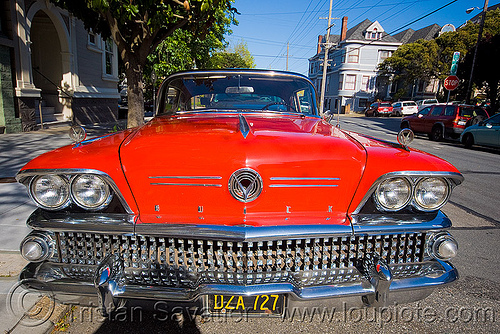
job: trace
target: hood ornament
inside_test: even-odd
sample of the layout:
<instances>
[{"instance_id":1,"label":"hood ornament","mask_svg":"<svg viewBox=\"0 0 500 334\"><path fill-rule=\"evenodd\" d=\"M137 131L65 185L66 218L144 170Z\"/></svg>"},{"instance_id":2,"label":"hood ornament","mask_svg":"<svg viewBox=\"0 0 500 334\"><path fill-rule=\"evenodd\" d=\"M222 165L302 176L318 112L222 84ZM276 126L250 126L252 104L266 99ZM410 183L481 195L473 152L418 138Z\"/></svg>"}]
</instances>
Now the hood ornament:
<instances>
[{"instance_id":1,"label":"hood ornament","mask_svg":"<svg viewBox=\"0 0 500 334\"><path fill-rule=\"evenodd\" d=\"M69 132L69 136L72 141L76 144L78 144L84 140L86 140L85 139L87 135L86 131L82 126L78 125L74 125L70 128Z\"/></svg>"},{"instance_id":2,"label":"hood ornament","mask_svg":"<svg viewBox=\"0 0 500 334\"><path fill-rule=\"evenodd\" d=\"M233 197L239 201L247 203L252 201L256 199L261 193L263 188L263 182L261 176L255 171L251 169L247 168L243 168L236 171L230 177L228 185L229 191Z\"/></svg>"},{"instance_id":3,"label":"hood ornament","mask_svg":"<svg viewBox=\"0 0 500 334\"><path fill-rule=\"evenodd\" d=\"M404 128L406 129L403 129L398 133L397 138L398 143L406 149L410 143L414 140L414 134L412 130L408 128Z\"/></svg>"},{"instance_id":4,"label":"hood ornament","mask_svg":"<svg viewBox=\"0 0 500 334\"><path fill-rule=\"evenodd\" d=\"M239 114L239 130L245 139L248 135L250 131L250 127L245 117L241 114Z\"/></svg>"}]
</instances>

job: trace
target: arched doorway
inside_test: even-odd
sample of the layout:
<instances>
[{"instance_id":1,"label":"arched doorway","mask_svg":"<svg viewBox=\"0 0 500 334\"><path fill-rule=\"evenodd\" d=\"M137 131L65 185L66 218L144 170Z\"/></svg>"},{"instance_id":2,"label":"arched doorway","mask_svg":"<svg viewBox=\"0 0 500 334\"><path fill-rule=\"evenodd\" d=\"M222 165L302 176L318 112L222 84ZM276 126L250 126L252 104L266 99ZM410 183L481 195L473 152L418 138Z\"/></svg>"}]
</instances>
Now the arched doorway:
<instances>
[{"instance_id":1,"label":"arched doorway","mask_svg":"<svg viewBox=\"0 0 500 334\"><path fill-rule=\"evenodd\" d=\"M60 115L61 120L63 107L59 98L60 90L60 86L63 76L61 49L61 45L58 33L50 17L44 11L39 10L32 19L30 31L31 51L31 61L33 73L33 83L37 89L41 89L41 101L44 117L44 121L52 121L56 120L56 115Z\"/></svg>"}]
</instances>

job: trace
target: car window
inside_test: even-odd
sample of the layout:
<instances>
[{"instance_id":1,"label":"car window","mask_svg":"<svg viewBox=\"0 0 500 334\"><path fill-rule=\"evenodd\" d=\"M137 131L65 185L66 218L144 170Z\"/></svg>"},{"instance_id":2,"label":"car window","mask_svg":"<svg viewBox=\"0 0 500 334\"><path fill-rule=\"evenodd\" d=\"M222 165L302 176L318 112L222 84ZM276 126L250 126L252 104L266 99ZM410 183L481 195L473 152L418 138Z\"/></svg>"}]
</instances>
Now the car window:
<instances>
[{"instance_id":1,"label":"car window","mask_svg":"<svg viewBox=\"0 0 500 334\"><path fill-rule=\"evenodd\" d=\"M418 105L414 102L405 102L404 101L403 106L416 106Z\"/></svg>"},{"instance_id":2,"label":"car window","mask_svg":"<svg viewBox=\"0 0 500 334\"><path fill-rule=\"evenodd\" d=\"M418 111L418 115L420 115L425 116L429 114L431 108L429 107L427 107L423 109L419 112Z\"/></svg>"},{"instance_id":3,"label":"car window","mask_svg":"<svg viewBox=\"0 0 500 334\"><path fill-rule=\"evenodd\" d=\"M430 100L426 100L425 99L424 104L434 104L439 102L435 99L431 99Z\"/></svg>"},{"instance_id":4,"label":"car window","mask_svg":"<svg viewBox=\"0 0 500 334\"><path fill-rule=\"evenodd\" d=\"M498 114L488 119L485 123L491 124L491 125L495 126L499 126L500 124L500 114Z\"/></svg>"},{"instance_id":5,"label":"car window","mask_svg":"<svg viewBox=\"0 0 500 334\"><path fill-rule=\"evenodd\" d=\"M459 116L464 117L473 117L474 115L474 109L470 107L460 107Z\"/></svg>"},{"instance_id":6,"label":"car window","mask_svg":"<svg viewBox=\"0 0 500 334\"><path fill-rule=\"evenodd\" d=\"M400 107L401 103L397 103L393 104L393 106L394 108L399 107Z\"/></svg>"},{"instance_id":7,"label":"car window","mask_svg":"<svg viewBox=\"0 0 500 334\"><path fill-rule=\"evenodd\" d=\"M451 116L455 115L455 113L456 107L454 106L446 106L445 110L445 114L443 115L447 116Z\"/></svg>"},{"instance_id":8,"label":"car window","mask_svg":"<svg viewBox=\"0 0 500 334\"><path fill-rule=\"evenodd\" d=\"M391 107L391 104L389 103L381 103L380 106L383 107Z\"/></svg>"},{"instance_id":9,"label":"car window","mask_svg":"<svg viewBox=\"0 0 500 334\"><path fill-rule=\"evenodd\" d=\"M209 112L225 111L234 112L243 111L286 112L316 115L315 92L310 82L299 77L289 76L276 77L260 74L233 74L219 73L207 76L202 72L180 77L175 77L165 83L161 96L163 100L158 108L159 114L171 114L184 111Z\"/></svg>"},{"instance_id":10,"label":"car window","mask_svg":"<svg viewBox=\"0 0 500 334\"><path fill-rule=\"evenodd\" d=\"M433 116L438 116L442 114L444 107L442 106L434 106L434 107L431 114Z\"/></svg>"},{"instance_id":11,"label":"car window","mask_svg":"<svg viewBox=\"0 0 500 334\"><path fill-rule=\"evenodd\" d=\"M474 109L474 116L481 116L488 117L487 113L485 112L486 111L480 108L476 108L478 109Z\"/></svg>"}]
</instances>

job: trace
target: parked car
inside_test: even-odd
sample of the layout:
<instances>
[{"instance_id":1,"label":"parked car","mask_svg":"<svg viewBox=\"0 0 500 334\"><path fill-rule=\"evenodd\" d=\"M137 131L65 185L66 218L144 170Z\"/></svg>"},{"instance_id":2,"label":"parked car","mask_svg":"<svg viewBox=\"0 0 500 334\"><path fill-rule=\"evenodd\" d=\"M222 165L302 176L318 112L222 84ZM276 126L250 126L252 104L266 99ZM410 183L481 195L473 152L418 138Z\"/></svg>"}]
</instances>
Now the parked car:
<instances>
[{"instance_id":1,"label":"parked car","mask_svg":"<svg viewBox=\"0 0 500 334\"><path fill-rule=\"evenodd\" d=\"M393 108L390 102L375 102L370 105L365 111L365 116L381 116L379 115L387 116L391 116L393 113Z\"/></svg>"},{"instance_id":2,"label":"parked car","mask_svg":"<svg viewBox=\"0 0 500 334\"><path fill-rule=\"evenodd\" d=\"M488 117L487 112L483 109L465 105L443 105L439 105L427 106L416 114L409 116L403 118L401 122L401 128L408 128L417 133L428 134L431 140L439 141L445 137L458 138L468 124L475 123Z\"/></svg>"},{"instance_id":3,"label":"parked car","mask_svg":"<svg viewBox=\"0 0 500 334\"><path fill-rule=\"evenodd\" d=\"M255 313L264 316L282 314L286 308L326 305L388 305L419 300L436 288L455 281L459 275L449 260L456 255L457 243L447 231L452 222L440 210L463 177L453 165L437 157L406 147L411 133L399 136L401 145L342 130L318 115L314 85L307 77L287 72L256 70L183 71L169 76L161 85L154 119L142 126L76 143L39 156L25 165L16 176L38 206L26 223L34 230L21 242L21 254L30 262L19 276L23 286L33 290L51 291L59 298L85 296L98 300L104 314L111 312L126 299L166 300L171 305L189 305L208 314Z\"/></svg>"},{"instance_id":4,"label":"parked car","mask_svg":"<svg viewBox=\"0 0 500 334\"><path fill-rule=\"evenodd\" d=\"M393 110L393 114L397 115L395 116L410 115L418 112L418 107L415 101L399 101L392 104Z\"/></svg>"},{"instance_id":5,"label":"parked car","mask_svg":"<svg viewBox=\"0 0 500 334\"><path fill-rule=\"evenodd\" d=\"M468 148L472 147L472 145L478 145L494 147L500 147L500 114L497 114L489 118L465 129L460 138L460 141Z\"/></svg>"},{"instance_id":6,"label":"parked car","mask_svg":"<svg viewBox=\"0 0 500 334\"><path fill-rule=\"evenodd\" d=\"M428 106L434 105L439 103L437 99L424 99L422 100L417 100L416 102L418 107L418 111L420 111L424 108Z\"/></svg>"}]
</instances>

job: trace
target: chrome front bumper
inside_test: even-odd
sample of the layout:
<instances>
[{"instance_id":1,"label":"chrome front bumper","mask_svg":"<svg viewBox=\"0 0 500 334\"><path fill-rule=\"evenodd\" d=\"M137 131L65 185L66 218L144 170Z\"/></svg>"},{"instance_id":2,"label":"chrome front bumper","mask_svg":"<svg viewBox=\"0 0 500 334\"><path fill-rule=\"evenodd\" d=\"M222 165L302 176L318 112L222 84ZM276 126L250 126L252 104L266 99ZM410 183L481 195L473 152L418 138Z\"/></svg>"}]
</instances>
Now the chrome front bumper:
<instances>
[{"instance_id":1,"label":"chrome front bumper","mask_svg":"<svg viewBox=\"0 0 500 334\"><path fill-rule=\"evenodd\" d=\"M212 294L223 295L243 295L248 296L269 294L284 294L288 296L289 306L304 306L310 302L314 305L339 305L346 303L351 306L367 306L366 301L376 294L376 287L368 279L360 282L298 288L288 283L261 284L246 286L219 284L203 284L194 289L149 286L123 285L114 296L114 298L160 300L182 302L195 302L202 303L203 296ZM97 289L93 282L83 281L65 277L61 266L47 262L39 264L31 263L25 267L20 276L25 288L37 290L50 291L63 300L71 295L97 298ZM412 302L426 297L437 287L451 283L458 279L458 272L452 265L446 262L434 260L441 268L438 273L429 272L427 276L394 279L390 284L388 290L388 298L384 304Z\"/></svg>"},{"instance_id":2,"label":"chrome front bumper","mask_svg":"<svg viewBox=\"0 0 500 334\"><path fill-rule=\"evenodd\" d=\"M115 252L116 262L110 261L108 257L91 263L80 258L81 263L61 263L56 260L65 254L62 247L51 261L27 264L19 278L27 289L50 291L63 300L72 296L100 297L100 306L105 298L114 301L123 299L158 300L170 301L174 303L194 303L202 306L208 295L239 295L244 296L282 294L287 296L287 307L302 306L336 306L341 305L364 306L380 306L394 303L406 303L425 298L434 288L448 284L458 279L458 272L450 263L432 258L420 251L419 255L408 252L397 240L398 249L403 252L401 257L392 258L391 254L386 256L397 261L366 262L367 252L363 252L363 266L347 261L344 266L328 269L342 278L308 285L297 284L297 280L283 281L261 281L255 285L252 280L241 282L226 281L222 284L205 280L191 286L170 286L158 284L140 284L125 274L127 270L141 271L140 266L135 269L123 265L129 258L119 252ZM370 215L352 216L352 225L324 225L265 227L183 226L157 225L147 224L129 225L125 220L116 222L118 229L113 232L128 242L130 237L139 238L151 238L155 235L165 238L191 236L220 241L221 245L250 242L266 244L265 240L283 240L305 238L330 238L336 235L339 239L374 240L379 236L396 234L437 233L451 226L450 220L443 213L439 212L426 220L398 220ZM72 237L67 242L85 245L85 233L90 233L90 239L102 243L101 239L94 237L94 223L62 221L58 222L45 221L35 214L28 223L34 230L55 232L60 243L63 237ZM114 222L100 225L99 233L113 231ZM326 269L300 269L308 275L313 276ZM77 252L85 255L84 248ZM400 262L396 259L410 259ZM94 249L92 245L86 251ZM346 246L346 253L351 248ZM79 270L83 275L77 276ZM407 237L401 240L411 240Z\"/></svg>"}]
</instances>

